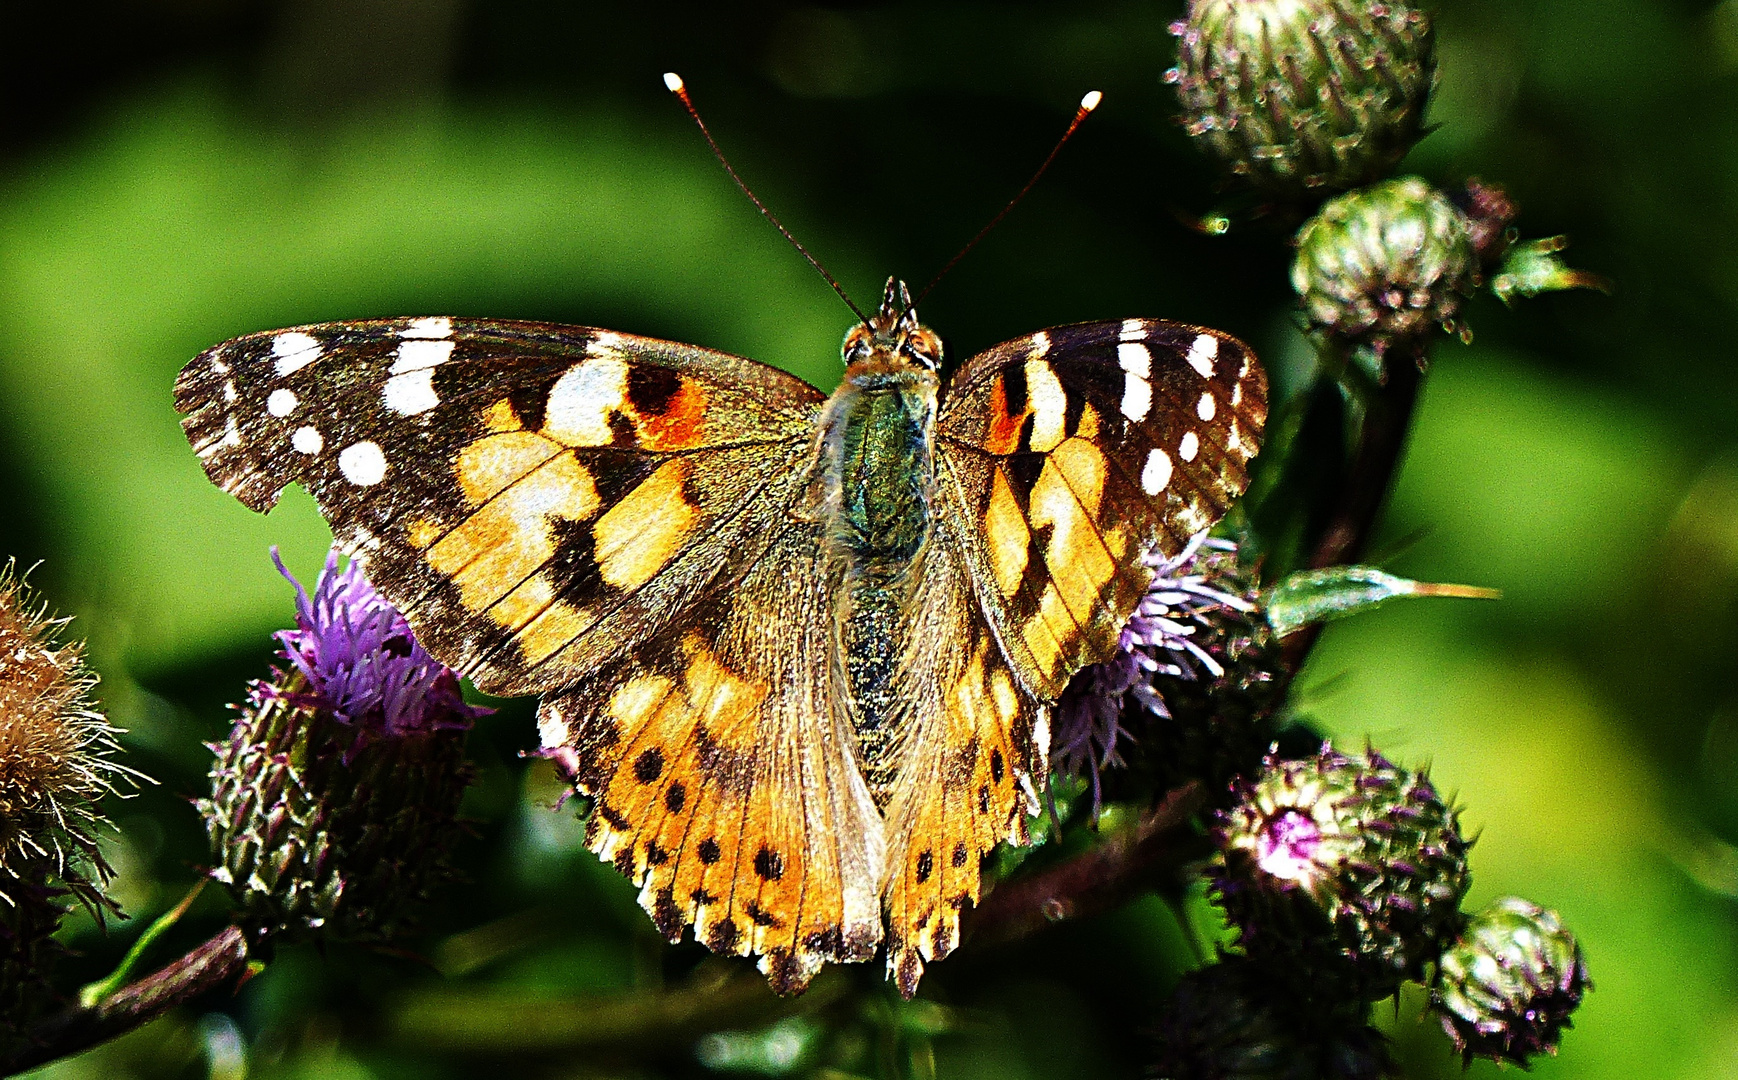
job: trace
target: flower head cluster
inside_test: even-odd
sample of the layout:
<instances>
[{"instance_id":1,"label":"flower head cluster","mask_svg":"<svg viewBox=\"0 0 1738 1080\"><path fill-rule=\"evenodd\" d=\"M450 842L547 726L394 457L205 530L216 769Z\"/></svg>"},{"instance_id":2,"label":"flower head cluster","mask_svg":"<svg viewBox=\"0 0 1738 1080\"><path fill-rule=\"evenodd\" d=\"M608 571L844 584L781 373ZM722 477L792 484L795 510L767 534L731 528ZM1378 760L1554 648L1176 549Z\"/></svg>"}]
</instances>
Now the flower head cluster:
<instances>
[{"instance_id":1,"label":"flower head cluster","mask_svg":"<svg viewBox=\"0 0 1738 1080\"><path fill-rule=\"evenodd\" d=\"M306 679L309 690L333 716L364 734L394 736L443 728L464 729L489 710L464 704L456 674L429 654L416 640L404 616L373 589L356 561L339 570L337 549L331 551L312 596L285 567L274 548L272 560L297 593L297 628L276 633L287 658Z\"/></svg>"},{"instance_id":2,"label":"flower head cluster","mask_svg":"<svg viewBox=\"0 0 1738 1080\"><path fill-rule=\"evenodd\" d=\"M1097 806L1102 772L1125 764L1125 752L1140 744L1145 758L1164 763L1162 783L1198 778L1218 783L1238 771L1237 763L1246 756L1253 765L1271 737L1265 726L1277 701L1277 673L1266 648L1271 642L1257 593L1240 568L1237 544L1201 533L1173 558L1150 554L1146 561L1155 577L1123 630L1116 655L1077 674L1058 703L1051 747L1051 762L1059 773L1089 779ZM1238 700L1257 687L1259 704Z\"/></svg>"},{"instance_id":3,"label":"flower head cluster","mask_svg":"<svg viewBox=\"0 0 1738 1080\"><path fill-rule=\"evenodd\" d=\"M455 816L470 774L462 753L465 731L488 710L463 704L456 674L429 655L416 641L403 615L374 589L355 562L340 571L334 551L311 595L277 563L297 591L297 628L277 635L290 666L270 682L257 684L227 740L215 746L211 796L200 803L218 863L212 874L235 892L250 926L260 934L303 934L373 940L392 936L437 883L451 875L445 858L460 831Z\"/></svg>"}]
</instances>

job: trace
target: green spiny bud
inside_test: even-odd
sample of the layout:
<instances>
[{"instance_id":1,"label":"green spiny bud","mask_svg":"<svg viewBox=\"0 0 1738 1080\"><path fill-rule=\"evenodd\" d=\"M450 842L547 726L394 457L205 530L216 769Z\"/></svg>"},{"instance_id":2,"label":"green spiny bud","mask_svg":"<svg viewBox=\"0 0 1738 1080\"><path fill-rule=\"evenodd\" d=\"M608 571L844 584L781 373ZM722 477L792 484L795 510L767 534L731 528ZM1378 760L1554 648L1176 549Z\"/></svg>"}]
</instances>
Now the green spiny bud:
<instances>
[{"instance_id":1,"label":"green spiny bud","mask_svg":"<svg viewBox=\"0 0 1738 1080\"><path fill-rule=\"evenodd\" d=\"M1467 1063L1478 1056L1525 1066L1539 1052L1555 1053L1562 1031L1572 1026L1570 1017L1591 985L1580 948L1555 914L1517 897L1501 898L1471 917L1459 938L1441 956L1437 985L1432 992L1433 1007Z\"/></svg>"},{"instance_id":2,"label":"green spiny bud","mask_svg":"<svg viewBox=\"0 0 1738 1080\"><path fill-rule=\"evenodd\" d=\"M298 630L279 634L291 667L269 683L258 684L227 740L217 746L211 797L200 804L219 864L212 873L233 891L257 933L367 940L385 939L401 929L416 906L450 873L446 857L461 831L455 816L470 775L463 756L464 731L481 711L463 705L454 673L432 660L415 641L403 617L372 590L354 563L341 574L333 555L312 599L298 586Z\"/></svg>"},{"instance_id":3,"label":"green spiny bud","mask_svg":"<svg viewBox=\"0 0 1738 1080\"><path fill-rule=\"evenodd\" d=\"M1406 177L1355 191L1328 202L1300 231L1291 280L1313 327L1351 345L1368 347L1381 357L1397 342L1422 340L1436 324L1454 331L1462 304L1478 283L1478 258L1464 217L1445 196L1417 177Z\"/></svg>"},{"instance_id":4,"label":"green spiny bud","mask_svg":"<svg viewBox=\"0 0 1738 1080\"><path fill-rule=\"evenodd\" d=\"M1311 1012L1283 993L1269 973L1247 958L1229 957L1183 977L1159 1020L1159 1058L1149 1075L1159 1080L1372 1080L1393 1074L1394 1067L1383 1035L1366 1024L1361 1007Z\"/></svg>"},{"instance_id":5,"label":"green spiny bud","mask_svg":"<svg viewBox=\"0 0 1738 1080\"><path fill-rule=\"evenodd\" d=\"M1351 758L1325 747L1319 755L1299 761L1269 760L1258 779L1240 784L1238 804L1219 815L1214 834L1221 856L1209 873L1218 900L1239 932L1244 951L1324 993L1354 995L1371 1000L1391 994L1404 979L1418 979L1460 928L1459 904L1468 886L1467 845L1459 831L1456 813L1442 801L1424 775L1397 768L1372 751Z\"/></svg>"},{"instance_id":6,"label":"green spiny bud","mask_svg":"<svg viewBox=\"0 0 1738 1080\"><path fill-rule=\"evenodd\" d=\"M1402 4L1347 0L1191 0L1186 18L1170 28L1180 39L1178 65L1165 76L1178 87L1185 127L1224 167L1268 193L1285 198L1357 187L1387 175L1418 139L1435 72L1434 37L1429 16Z\"/></svg>"}]
</instances>

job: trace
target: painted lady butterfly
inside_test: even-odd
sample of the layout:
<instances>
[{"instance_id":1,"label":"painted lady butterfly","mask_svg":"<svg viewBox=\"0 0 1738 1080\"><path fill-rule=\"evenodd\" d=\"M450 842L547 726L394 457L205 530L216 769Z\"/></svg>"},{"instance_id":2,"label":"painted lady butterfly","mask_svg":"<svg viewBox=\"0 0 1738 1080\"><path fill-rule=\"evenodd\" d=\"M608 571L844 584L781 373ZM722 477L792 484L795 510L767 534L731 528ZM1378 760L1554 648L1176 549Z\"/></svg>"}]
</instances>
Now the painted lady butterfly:
<instances>
[{"instance_id":1,"label":"painted lady butterfly","mask_svg":"<svg viewBox=\"0 0 1738 1080\"><path fill-rule=\"evenodd\" d=\"M1081 666L1108 658L1151 577L1143 553L1175 554L1243 492L1266 418L1266 379L1248 347L1213 330L1144 318L1053 327L970 358L942 387L940 338L919 323L904 286L890 280L880 310L845 336L843 384L830 396L775 368L702 348L578 326L436 317L320 324L241 337L204 352L182 371L175 389L187 436L212 480L255 510L269 510L286 484L300 483L430 652L494 695L540 695L541 738L594 803L586 843L639 886L641 903L672 942L688 927L716 953L754 955L778 992L800 992L824 963L869 960L884 943L889 974L910 997L925 965L957 947L962 913L980 897L980 859L1001 841L1022 842L1048 772L1048 708Z\"/></svg>"}]
</instances>

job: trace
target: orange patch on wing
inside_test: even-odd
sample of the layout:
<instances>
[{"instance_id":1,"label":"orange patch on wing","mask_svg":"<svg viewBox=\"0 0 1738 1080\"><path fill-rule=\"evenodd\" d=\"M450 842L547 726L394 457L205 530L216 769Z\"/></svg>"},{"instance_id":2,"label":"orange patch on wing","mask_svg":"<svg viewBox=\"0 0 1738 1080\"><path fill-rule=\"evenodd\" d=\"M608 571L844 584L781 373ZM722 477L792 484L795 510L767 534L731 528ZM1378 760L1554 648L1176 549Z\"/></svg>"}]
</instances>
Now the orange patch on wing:
<instances>
[{"instance_id":1,"label":"orange patch on wing","mask_svg":"<svg viewBox=\"0 0 1738 1080\"><path fill-rule=\"evenodd\" d=\"M484 415L484 427L492 433L500 433L520 430L523 426L509 398L501 398L488 407Z\"/></svg>"},{"instance_id":2,"label":"orange patch on wing","mask_svg":"<svg viewBox=\"0 0 1738 1080\"><path fill-rule=\"evenodd\" d=\"M701 445L704 433L707 396L704 387L695 380L682 378L676 393L672 396L662 413L654 415L635 413L633 419L641 445L648 450L670 452L691 449Z\"/></svg>"},{"instance_id":3,"label":"orange patch on wing","mask_svg":"<svg viewBox=\"0 0 1738 1080\"><path fill-rule=\"evenodd\" d=\"M414 547L420 550L427 547L440 537L442 529L438 523L429 518L419 517L407 524L405 532L407 541Z\"/></svg>"},{"instance_id":4,"label":"orange patch on wing","mask_svg":"<svg viewBox=\"0 0 1738 1080\"><path fill-rule=\"evenodd\" d=\"M993 471L989 501L984 514L983 527L988 542L992 574L1003 597L1010 598L1017 592L1027 565L1030 542L1030 532L1002 469L996 467Z\"/></svg>"},{"instance_id":5,"label":"orange patch on wing","mask_svg":"<svg viewBox=\"0 0 1738 1080\"><path fill-rule=\"evenodd\" d=\"M1020 431L1030 411L1029 406L1017 414L1009 412L1009 404L1007 400L1005 376L997 375L993 382L989 398L990 425L985 441L985 448L990 454L1003 455L1012 453L1018 448Z\"/></svg>"},{"instance_id":6,"label":"orange patch on wing","mask_svg":"<svg viewBox=\"0 0 1738 1080\"><path fill-rule=\"evenodd\" d=\"M599 519L594 529L595 555L603 581L620 589L638 588L657 574L680 550L700 516L683 493L690 465L686 458L669 461L631 491Z\"/></svg>"},{"instance_id":7,"label":"orange patch on wing","mask_svg":"<svg viewBox=\"0 0 1738 1080\"><path fill-rule=\"evenodd\" d=\"M493 607L542 569L554 553L551 518L586 521L598 510L599 498L590 473L569 454L559 454L522 474L429 548L424 556L431 567L451 579L466 607L474 611L489 609L498 624L514 630L533 614L517 603ZM492 481L478 490L493 487L494 470L480 467L473 478L484 477ZM499 460L515 459L508 451Z\"/></svg>"}]
</instances>

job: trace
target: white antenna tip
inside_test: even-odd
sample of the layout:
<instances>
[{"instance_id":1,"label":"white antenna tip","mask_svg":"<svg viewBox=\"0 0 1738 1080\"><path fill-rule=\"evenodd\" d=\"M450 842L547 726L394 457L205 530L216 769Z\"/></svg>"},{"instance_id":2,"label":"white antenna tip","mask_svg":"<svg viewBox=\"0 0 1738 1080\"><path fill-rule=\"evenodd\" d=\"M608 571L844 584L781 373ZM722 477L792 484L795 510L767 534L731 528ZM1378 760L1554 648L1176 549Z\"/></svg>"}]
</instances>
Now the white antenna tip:
<instances>
[{"instance_id":1,"label":"white antenna tip","mask_svg":"<svg viewBox=\"0 0 1738 1080\"><path fill-rule=\"evenodd\" d=\"M1097 90L1093 90L1084 95L1080 103L1080 108L1085 111L1090 112L1096 109L1101 102L1103 96L1101 92Z\"/></svg>"},{"instance_id":2,"label":"white antenna tip","mask_svg":"<svg viewBox=\"0 0 1738 1080\"><path fill-rule=\"evenodd\" d=\"M663 74L663 79L666 86L672 93L681 93L684 88L684 83L681 77L677 74L673 72L667 72Z\"/></svg>"}]
</instances>

